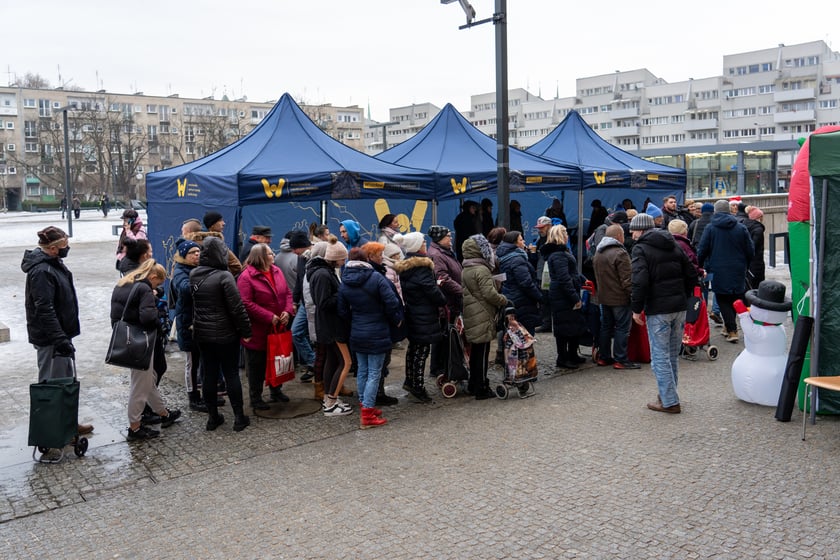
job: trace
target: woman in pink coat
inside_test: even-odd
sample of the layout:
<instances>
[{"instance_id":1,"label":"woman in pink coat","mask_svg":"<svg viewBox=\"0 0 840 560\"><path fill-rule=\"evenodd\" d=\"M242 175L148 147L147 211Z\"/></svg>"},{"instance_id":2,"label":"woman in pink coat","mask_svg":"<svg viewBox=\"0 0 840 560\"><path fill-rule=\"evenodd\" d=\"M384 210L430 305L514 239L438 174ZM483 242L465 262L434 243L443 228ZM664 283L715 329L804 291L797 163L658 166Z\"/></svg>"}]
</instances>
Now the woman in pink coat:
<instances>
[{"instance_id":1,"label":"woman in pink coat","mask_svg":"<svg viewBox=\"0 0 840 560\"><path fill-rule=\"evenodd\" d=\"M246 266L238 278L237 283L240 294L252 326L252 338L247 342L241 341L245 349L250 401L253 410L267 410L270 406L261 399L265 377L267 352L267 338L274 328L288 328L294 312L292 296L281 271L274 263L274 254L267 244L261 243L254 246L245 261ZM282 386L270 388L272 402L288 402L288 397L282 393Z\"/></svg>"}]
</instances>

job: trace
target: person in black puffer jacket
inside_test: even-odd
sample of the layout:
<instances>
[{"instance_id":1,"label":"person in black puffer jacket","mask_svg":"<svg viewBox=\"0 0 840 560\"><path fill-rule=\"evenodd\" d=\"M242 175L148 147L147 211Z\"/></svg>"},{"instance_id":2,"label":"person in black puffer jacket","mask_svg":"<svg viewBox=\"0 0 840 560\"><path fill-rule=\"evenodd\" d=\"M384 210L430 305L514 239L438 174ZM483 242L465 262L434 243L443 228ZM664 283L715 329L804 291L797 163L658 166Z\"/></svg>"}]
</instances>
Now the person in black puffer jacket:
<instances>
[{"instance_id":1,"label":"person in black puffer jacket","mask_svg":"<svg viewBox=\"0 0 840 560\"><path fill-rule=\"evenodd\" d=\"M529 261L528 255L525 251L525 242L520 231L509 231L504 235L503 240L496 250L500 272L505 274L506 278L502 286L502 294L516 307L516 319L522 325L533 335L537 326L541 324L542 318L540 307L543 297L540 284L535 269Z\"/></svg>"},{"instance_id":2,"label":"person in black puffer jacket","mask_svg":"<svg viewBox=\"0 0 840 560\"><path fill-rule=\"evenodd\" d=\"M211 236L204 239L198 266L190 274L190 284L193 294L194 317L193 322L193 335L200 348L203 376L203 397L208 410L207 430L214 430L225 421L218 411L216 391L219 371L224 375L231 404L235 416L234 431L241 431L250 424L249 418L244 415L242 389L238 368L239 348L239 338L249 340L252 334L250 322L239 293L235 279L228 269L228 249L220 238Z\"/></svg>"},{"instance_id":3,"label":"person in black puffer jacket","mask_svg":"<svg viewBox=\"0 0 840 560\"><path fill-rule=\"evenodd\" d=\"M744 221L754 245L754 254L749 264L747 273L748 289L758 289L759 284L765 279L764 245L764 239L765 227L762 222L764 214L762 210L756 207L750 207L748 214L748 219Z\"/></svg>"},{"instance_id":4,"label":"person in black puffer jacket","mask_svg":"<svg viewBox=\"0 0 840 560\"><path fill-rule=\"evenodd\" d=\"M159 314L155 292L164 282L167 276L164 267L149 258L144 264L119 280L112 293L110 317L112 326L121 319L130 324L141 327L147 332L153 333L155 339L152 361L146 370L131 369L128 404L128 440L146 439L156 437L160 433L142 425L143 410L147 405L162 418L161 425L165 428L174 424L181 414L177 409L167 409L156 385L166 369L166 362L163 345L164 332L160 332Z\"/></svg>"},{"instance_id":5,"label":"person in black puffer jacket","mask_svg":"<svg viewBox=\"0 0 840 560\"><path fill-rule=\"evenodd\" d=\"M577 369L585 360L578 355L578 338L586 332L585 320L581 311L582 303L580 296L583 279L577 271L577 262L567 247L568 235L565 226L557 225L549 229L548 240L540 250L548 266L550 279L549 294L551 301L553 328L556 346L556 366L565 369Z\"/></svg>"},{"instance_id":6,"label":"person in black puffer jacket","mask_svg":"<svg viewBox=\"0 0 840 560\"><path fill-rule=\"evenodd\" d=\"M633 319L639 325L646 324L650 344L651 366L657 381L658 399L646 405L651 410L675 414L681 412L680 401L677 391L679 354L682 341L688 298L697 282L697 274L687 256L679 247L670 233L664 230L655 228L653 219L650 215L642 213L633 218L630 227L636 242L632 251L631 270L632 277L631 304ZM642 310L646 315L646 321L641 316Z\"/></svg>"},{"instance_id":7,"label":"person in black puffer jacket","mask_svg":"<svg viewBox=\"0 0 840 560\"><path fill-rule=\"evenodd\" d=\"M406 311L405 316L406 331L409 342L405 360L406 366L406 377L403 388L421 402L432 402L424 386L424 375L425 363L430 351L430 345L440 340L442 336L440 324L440 308L446 304L446 298L436 282L433 261L426 256L426 246L423 234L419 232L412 232L405 235L396 234L393 239L405 251L406 259L394 262L394 269L398 272Z\"/></svg>"}]
</instances>

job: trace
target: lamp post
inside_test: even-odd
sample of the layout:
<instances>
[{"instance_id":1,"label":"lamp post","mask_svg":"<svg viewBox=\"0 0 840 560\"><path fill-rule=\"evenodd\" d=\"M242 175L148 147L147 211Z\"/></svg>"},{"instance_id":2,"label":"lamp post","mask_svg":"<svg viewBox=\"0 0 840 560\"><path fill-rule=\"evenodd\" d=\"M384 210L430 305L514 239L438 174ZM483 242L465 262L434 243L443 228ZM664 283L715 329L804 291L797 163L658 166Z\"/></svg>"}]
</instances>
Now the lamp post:
<instances>
[{"instance_id":1,"label":"lamp post","mask_svg":"<svg viewBox=\"0 0 840 560\"><path fill-rule=\"evenodd\" d=\"M73 189L71 181L70 167L69 148L68 111L74 107L66 106L56 110L63 112L63 129L64 151L64 165L65 187L65 194L67 207L68 237L73 237L73 229L72 220L73 210L72 205Z\"/></svg>"},{"instance_id":2,"label":"lamp post","mask_svg":"<svg viewBox=\"0 0 840 560\"><path fill-rule=\"evenodd\" d=\"M506 228L510 228L509 201L509 150L508 127L508 84L507 51L506 0L495 0L495 11L492 17L473 22L475 11L468 0L458 0L466 15L467 23L458 29L464 29L490 22L495 25L496 83L496 118L497 164L497 220L499 225ZM452 3L456 0L441 0L442 5Z\"/></svg>"}]
</instances>

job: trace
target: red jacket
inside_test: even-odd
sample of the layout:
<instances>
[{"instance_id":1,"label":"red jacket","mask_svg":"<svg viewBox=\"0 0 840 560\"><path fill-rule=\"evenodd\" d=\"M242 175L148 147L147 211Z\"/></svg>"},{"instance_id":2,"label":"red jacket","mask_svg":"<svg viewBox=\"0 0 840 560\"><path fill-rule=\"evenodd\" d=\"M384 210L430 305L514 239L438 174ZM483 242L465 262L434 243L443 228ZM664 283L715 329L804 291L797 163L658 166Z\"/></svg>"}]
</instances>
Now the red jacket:
<instances>
[{"instance_id":1,"label":"red jacket","mask_svg":"<svg viewBox=\"0 0 840 560\"><path fill-rule=\"evenodd\" d=\"M251 266L247 266L238 278L237 285L244 305L250 320L252 329L252 336L249 342L241 341L244 347L253 350L265 350L267 346L267 336L271 331L273 315L280 316L284 311L290 314L290 321L286 328L291 328L291 318L294 314L292 295L278 266L272 265L270 271L274 280L273 287L264 274Z\"/></svg>"}]
</instances>

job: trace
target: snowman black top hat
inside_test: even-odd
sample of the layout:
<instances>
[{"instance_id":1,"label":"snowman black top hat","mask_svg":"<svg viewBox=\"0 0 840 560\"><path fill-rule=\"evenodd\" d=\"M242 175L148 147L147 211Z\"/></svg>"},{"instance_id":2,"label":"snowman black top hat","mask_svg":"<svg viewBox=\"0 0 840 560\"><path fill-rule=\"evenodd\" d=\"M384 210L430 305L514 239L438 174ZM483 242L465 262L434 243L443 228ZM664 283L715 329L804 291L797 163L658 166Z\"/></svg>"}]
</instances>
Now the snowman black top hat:
<instances>
[{"instance_id":1,"label":"snowman black top hat","mask_svg":"<svg viewBox=\"0 0 840 560\"><path fill-rule=\"evenodd\" d=\"M746 298L750 305L772 311L777 311L786 312L791 310L792 306L791 299L785 296L786 288L782 283L771 280L765 280L760 283L758 289L749 290L746 294Z\"/></svg>"}]
</instances>

